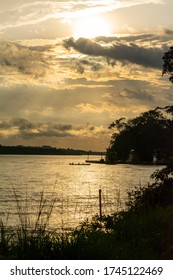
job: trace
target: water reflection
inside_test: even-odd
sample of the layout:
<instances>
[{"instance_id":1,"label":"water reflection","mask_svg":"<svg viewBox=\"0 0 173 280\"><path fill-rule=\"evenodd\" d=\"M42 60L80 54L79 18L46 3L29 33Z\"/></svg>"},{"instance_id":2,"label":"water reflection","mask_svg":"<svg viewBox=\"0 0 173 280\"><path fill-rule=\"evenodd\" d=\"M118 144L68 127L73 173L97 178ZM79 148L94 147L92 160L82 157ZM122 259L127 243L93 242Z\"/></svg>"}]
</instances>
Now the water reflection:
<instances>
[{"instance_id":1,"label":"water reflection","mask_svg":"<svg viewBox=\"0 0 173 280\"><path fill-rule=\"evenodd\" d=\"M85 157L67 156L0 156L0 216L5 218L9 212L8 224L15 224L19 223L15 197L13 187L15 190L24 213L27 212L31 221L35 219L35 216L38 211L42 191L44 194L45 203L49 206L52 200L57 199L49 223L52 228L60 228L75 227L83 220L99 213L99 208L98 193L100 188L102 191L102 204L103 214L109 214L122 209L127 198L127 191L132 190L135 186L146 185L150 179L150 175L155 171L156 167L152 166L118 165L90 164L90 166L76 165L69 165L69 162L78 162L85 161Z\"/></svg>"}]
</instances>

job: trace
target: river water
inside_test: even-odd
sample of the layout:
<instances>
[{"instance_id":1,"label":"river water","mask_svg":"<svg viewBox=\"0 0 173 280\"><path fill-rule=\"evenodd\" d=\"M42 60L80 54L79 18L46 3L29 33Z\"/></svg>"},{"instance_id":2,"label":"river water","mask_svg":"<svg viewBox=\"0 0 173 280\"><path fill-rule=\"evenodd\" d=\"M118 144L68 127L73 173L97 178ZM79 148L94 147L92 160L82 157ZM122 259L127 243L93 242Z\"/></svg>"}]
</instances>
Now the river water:
<instances>
[{"instance_id":1,"label":"river water","mask_svg":"<svg viewBox=\"0 0 173 280\"><path fill-rule=\"evenodd\" d=\"M85 163L86 156L62 156L4 155L0 155L0 219L5 224L14 226L20 223L19 218L27 214L30 223L35 223L41 199L42 193L45 204L43 212L49 211L52 201L56 199L49 221L49 227L56 229L64 229L64 230L78 226L80 222L90 218L94 215L99 213L99 188L102 192L102 214L110 214L125 207L125 202L127 199L127 192L141 185L146 186L150 180L150 175L159 167L144 165L129 165L125 164L111 165L100 164L82 165L69 165L70 162L79 163ZM97 156L93 156L89 159L99 159Z\"/></svg>"}]
</instances>

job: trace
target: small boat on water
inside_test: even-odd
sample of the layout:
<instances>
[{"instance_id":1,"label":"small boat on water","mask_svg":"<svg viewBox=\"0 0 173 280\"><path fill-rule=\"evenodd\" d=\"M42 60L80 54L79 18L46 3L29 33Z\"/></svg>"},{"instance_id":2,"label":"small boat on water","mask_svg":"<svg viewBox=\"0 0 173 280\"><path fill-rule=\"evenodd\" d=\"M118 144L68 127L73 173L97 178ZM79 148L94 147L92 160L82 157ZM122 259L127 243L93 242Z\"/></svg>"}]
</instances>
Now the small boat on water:
<instances>
[{"instance_id":1,"label":"small boat on water","mask_svg":"<svg viewBox=\"0 0 173 280\"><path fill-rule=\"evenodd\" d=\"M69 165L92 165L89 163L76 163L73 162L69 163Z\"/></svg>"}]
</instances>

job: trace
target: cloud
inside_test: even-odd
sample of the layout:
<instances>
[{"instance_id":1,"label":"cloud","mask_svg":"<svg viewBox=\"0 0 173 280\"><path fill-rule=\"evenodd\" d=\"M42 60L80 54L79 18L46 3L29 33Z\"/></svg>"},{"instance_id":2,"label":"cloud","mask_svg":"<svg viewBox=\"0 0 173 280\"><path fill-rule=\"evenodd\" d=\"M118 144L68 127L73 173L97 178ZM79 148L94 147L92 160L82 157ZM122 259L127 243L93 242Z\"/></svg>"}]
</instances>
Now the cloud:
<instances>
[{"instance_id":1,"label":"cloud","mask_svg":"<svg viewBox=\"0 0 173 280\"><path fill-rule=\"evenodd\" d=\"M72 78L78 78L82 75L89 80L88 86L94 84L91 82L101 79L108 80L114 78L131 76L132 70L136 77L137 77L141 71L145 70L138 67L149 67L162 70L162 57L171 41L167 41L167 46L164 39L172 37L164 32L161 36L154 34L139 34L135 36L107 37L97 38L93 40L82 38L75 40L72 38L52 40L38 40L14 42L8 41L4 42L0 41L0 65L2 70L1 78L3 83L7 85L11 83L26 84L30 83L35 84L44 84L50 87L54 87L59 88L66 85L65 80ZM146 71L153 71L152 69Z\"/></svg>"},{"instance_id":2,"label":"cloud","mask_svg":"<svg viewBox=\"0 0 173 280\"><path fill-rule=\"evenodd\" d=\"M101 138L105 136L110 136L110 132L107 127L108 126L99 125L101 126L95 126L87 124L86 125L78 126L76 126L76 128L73 132L74 136L82 136L82 137L84 136L88 138L93 137L100 138L101 136Z\"/></svg>"},{"instance_id":3,"label":"cloud","mask_svg":"<svg viewBox=\"0 0 173 280\"><path fill-rule=\"evenodd\" d=\"M103 69L103 65L100 63L93 61L85 59L78 59L76 63L76 59L75 61L76 69L78 73L82 74L86 71L85 70L93 72L98 72Z\"/></svg>"},{"instance_id":4,"label":"cloud","mask_svg":"<svg viewBox=\"0 0 173 280\"><path fill-rule=\"evenodd\" d=\"M41 47L34 48L20 45L16 43L8 42L1 42L0 45L0 64L2 67L11 68L12 71L12 69L28 75L32 75L36 78L40 76L44 76L46 74L47 70L49 67L47 62L42 51L46 49L46 47L45 47L41 49Z\"/></svg>"},{"instance_id":5,"label":"cloud","mask_svg":"<svg viewBox=\"0 0 173 280\"><path fill-rule=\"evenodd\" d=\"M153 40L160 40L161 38L159 34L148 33L144 33L138 34L139 33L135 34L130 34L124 35L124 34L116 36L99 36L93 39L97 42L109 43L115 44L119 42L120 43L129 42L133 43L134 41L140 43L144 41L144 42L149 41L152 43ZM164 32L163 31L161 35L163 35Z\"/></svg>"},{"instance_id":6,"label":"cloud","mask_svg":"<svg viewBox=\"0 0 173 280\"><path fill-rule=\"evenodd\" d=\"M73 136L97 137L101 134L105 134L108 132L106 127L102 126L95 126L87 124L85 125L76 125L76 126L69 124L59 124L48 122L49 123L38 122L28 121L30 120L20 118L16 118L8 121L0 121L0 133L1 137L8 138L14 138L18 137L22 139L28 139L33 140L36 138L40 138L47 137L51 139L52 138L75 137Z\"/></svg>"},{"instance_id":7,"label":"cloud","mask_svg":"<svg viewBox=\"0 0 173 280\"><path fill-rule=\"evenodd\" d=\"M105 1L95 0L73 1L75 0L56 1L52 0L42 1L23 0L15 1L7 0L1 3L0 22L0 30L17 27L25 25L34 24L42 22L52 18L67 19L72 19L78 17L86 16L95 15L99 13L103 13L125 7L129 7L140 4L153 3L159 3L162 1L156 0L138 0L132 1L124 0L120 1L114 0L109 0Z\"/></svg>"},{"instance_id":8,"label":"cloud","mask_svg":"<svg viewBox=\"0 0 173 280\"><path fill-rule=\"evenodd\" d=\"M78 40L74 40L74 38L70 37L72 38L65 39L63 43L63 46L67 49L68 49L72 48L81 53L92 56L100 56L113 59L118 60L126 64L130 62L131 63L140 65L145 67L160 68L161 68L162 62L162 57L164 52L164 48L159 48L138 46L138 45L133 43L127 44L120 43L112 45L113 46L103 46L100 44L92 40L84 38L79 38Z\"/></svg>"},{"instance_id":9,"label":"cloud","mask_svg":"<svg viewBox=\"0 0 173 280\"><path fill-rule=\"evenodd\" d=\"M17 118L9 121L1 121L0 124L0 130L1 136L19 136L24 139L26 138L45 137L66 137L71 135L70 131L72 130L72 125L68 124L62 124L46 123L38 122L40 123L30 121L26 119Z\"/></svg>"},{"instance_id":10,"label":"cloud","mask_svg":"<svg viewBox=\"0 0 173 280\"><path fill-rule=\"evenodd\" d=\"M140 90L142 89L137 88L134 90L126 88L124 88L124 90L120 92L119 96L123 98L124 99L137 100L138 102L141 101L146 103L149 102L154 103L155 100L153 96L145 90Z\"/></svg>"},{"instance_id":11,"label":"cloud","mask_svg":"<svg viewBox=\"0 0 173 280\"><path fill-rule=\"evenodd\" d=\"M100 108L98 108L95 106L89 103L81 103L77 105L76 106L77 111L78 109L82 111L80 112L84 112L84 113L88 112L93 113L100 112Z\"/></svg>"},{"instance_id":12,"label":"cloud","mask_svg":"<svg viewBox=\"0 0 173 280\"><path fill-rule=\"evenodd\" d=\"M173 34L173 30L168 29L164 29L165 34L168 35L172 36Z\"/></svg>"},{"instance_id":13,"label":"cloud","mask_svg":"<svg viewBox=\"0 0 173 280\"><path fill-rule=\"evenodd\" d=\"M82 113L84 115L88 114L92 116L97 119L99 118L102 119L103 117L109 119L115 114L117 114L119 111L124 110L123 112L127 111L126 114L130 112L131 108L133 108L132 112L133 111L138 107L142 108L144 103L145 104L145 108L152 108L153 104L156 104L155 93L152 93L146 89L135 88L131 87L127 88L125 87L121 89L121 87L118 87L118 83L117 82L117 86L114 87L108 95L108 93L102 96L98 102L88 103L89 102L77 104L75 107L75 110ZM133 114L133 112L130 113ZM142 82L141 85L142 87Z\"/></svg>"}]
</instances>

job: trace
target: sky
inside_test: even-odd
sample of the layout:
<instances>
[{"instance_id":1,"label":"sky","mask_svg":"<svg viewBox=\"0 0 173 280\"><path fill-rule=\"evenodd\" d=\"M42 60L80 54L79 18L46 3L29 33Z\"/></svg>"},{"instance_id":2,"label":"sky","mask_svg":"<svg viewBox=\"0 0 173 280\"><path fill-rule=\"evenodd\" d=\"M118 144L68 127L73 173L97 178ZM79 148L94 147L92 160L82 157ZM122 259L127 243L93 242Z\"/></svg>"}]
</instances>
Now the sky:
<instances>
[{"instance_id":1,"label":"sky","mask_svg":"<svg viewBox=\"0 0 173 280\"><path fill-rule=\"evenodd\" d=\"M109 131L108 127L113 121L122 117L131 118L158 106L172 105L173 99L173 86L170 82L168 76L162 77L163 54L173 45L173 0L109 0L105 1L99 0L69 0L61 1L51 0L47 1L39 0L0 0L0 145L19 145L40 146L47 145L59 148L68 148L98 151L104 151L108 148L113 131Z\"/></svg>"}]
</instances>

